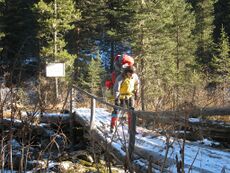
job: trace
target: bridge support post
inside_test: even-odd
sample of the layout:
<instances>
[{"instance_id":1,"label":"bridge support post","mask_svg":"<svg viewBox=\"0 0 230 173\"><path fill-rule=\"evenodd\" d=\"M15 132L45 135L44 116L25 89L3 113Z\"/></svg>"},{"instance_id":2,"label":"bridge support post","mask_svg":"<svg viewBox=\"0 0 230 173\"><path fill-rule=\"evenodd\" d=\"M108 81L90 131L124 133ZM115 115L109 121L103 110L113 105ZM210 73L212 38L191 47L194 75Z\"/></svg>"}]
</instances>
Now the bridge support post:
<instances>
[{"instance_id":1,"label":"bridge support post","mask_svg":"<svg viewBox=\"0 0 230 173\"><path fill-rule=\"evenodd\" d=\"M132 165L131 163L133 159L133 155L135 143L136 127L136 115L134 111L132 111L134 110L130 111L131 117L131 123L129 129L130 127L129 134L129 141L128 152L128 156L129 166L133 166ZM131 170L129 171L132 171L132 168L130 168Z\"/></svg>"},{"instance_id":2,"label":"bridge support post","mask_svg":"<svg viewBox=\"0 0 230 173\"><path fill-rule=\"evenodd\" d=\"M72 83L69 88L69 106L70 122L70 127L71 143L71 149L73 152L73 147L75 143L75 137L73 129L74 127L73 123L74 121L73 107L72 98L73 91L72 88ZM68 96L67 97L68 99Z\"/></svg>"},{"instance_id":3,"label":"bridge support post","mask_svg":"<svg viewBox=\"0 0 230 173\"><path fill-rule=\"evenodd\" d=\"M91 98L91 112L90 125L90 131L94 128L94 124L95 114L96 100L93 98Z\"/></svg>"}]
</instances>

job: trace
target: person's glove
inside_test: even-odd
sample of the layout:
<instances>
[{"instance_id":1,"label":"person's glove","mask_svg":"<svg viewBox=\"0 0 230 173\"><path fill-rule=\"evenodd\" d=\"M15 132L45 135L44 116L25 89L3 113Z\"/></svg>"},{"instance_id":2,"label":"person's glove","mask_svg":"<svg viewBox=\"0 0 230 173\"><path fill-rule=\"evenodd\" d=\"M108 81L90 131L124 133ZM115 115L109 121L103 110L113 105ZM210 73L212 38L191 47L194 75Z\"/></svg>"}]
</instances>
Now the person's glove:
<instances>
[{"instance_id":1,"label":"person's glove","mask_svg":"<svg viewBox=\"0 0 230 173\"><path fill-rule=\"evenodd\" d=\"M118 106L119 106L119 92L115 92L115 105Z\"/></svg>"}]
</instances>

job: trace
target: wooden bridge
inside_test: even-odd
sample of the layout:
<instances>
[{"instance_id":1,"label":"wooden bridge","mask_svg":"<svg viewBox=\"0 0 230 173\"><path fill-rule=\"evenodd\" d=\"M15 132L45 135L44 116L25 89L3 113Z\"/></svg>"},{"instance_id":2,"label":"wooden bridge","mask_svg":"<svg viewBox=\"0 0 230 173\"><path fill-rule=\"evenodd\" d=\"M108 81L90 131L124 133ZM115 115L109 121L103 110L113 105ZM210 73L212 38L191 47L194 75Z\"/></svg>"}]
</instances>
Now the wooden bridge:
<instances>
[{"instance_id":1,"label":"wooden bridge","mask_svg":"<svg viewBox=\"0 0 230 173\"><path fill-rule=\"evenodd\" d=\"M154 121L159 120L162 122L170 122L174 124L186 124L187 126L191 123L188 119L187 115L196 115L200 114L205 115L229 115L230 111L228 108L224 109L203 109L185 108L178 111L153 112L133 111L121 108L106 102L99 98L75 86L73 87L75 89L91 98L91 104L90 108L74 108L70 105L71 118L84 126L86 132L88 132L90 140L95 142L98 144L124 166L130 172L149 172L147 173L156 172L183 172L182 169L186 172L203 172L207 173L226 172L230 172L230 155L229 151L218 150L198 143L186 141L185 139L180 139L175 137L160 134L155 131L148 130L142 127L136 126L137 122L137 119L144 119L148 121ZM127 125L123 118L120 120L114 133L109 133L111 114L112 113L104 108L96 108L96 102L106 105L105 107L115 108L114 107L121 109L124 113L129 111L132 115L130 134ZM229 134L230 126L226 134Z\"/></svg>"}]
</instances>

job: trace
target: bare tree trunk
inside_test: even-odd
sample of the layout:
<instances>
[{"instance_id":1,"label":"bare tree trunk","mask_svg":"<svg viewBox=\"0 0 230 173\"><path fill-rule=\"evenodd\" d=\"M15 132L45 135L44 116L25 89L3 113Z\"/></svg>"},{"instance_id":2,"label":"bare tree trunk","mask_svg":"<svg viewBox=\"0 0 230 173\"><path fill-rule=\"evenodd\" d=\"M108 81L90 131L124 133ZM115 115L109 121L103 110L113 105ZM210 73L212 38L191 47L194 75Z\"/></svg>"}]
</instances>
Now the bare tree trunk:
<instances>
[{"instance_id":1,"label":"bare tree trunk","mask_svg":"<svg viewBox=\"0 0 230 173\"><path fill-rule=\"evenodd\" d=\"M141 68L140 72L141 70L141 105L143 112L145 109L145 89L144 91L145 85L145 79L143 74L144 68L144 63L143 54L144 38L144 32L142 28L141 35L141 49L142 49L140 53L141 55L141 65L140 70ZM144 5L143 3L142 5Z\"/></svg>"},{"instance_id":2,"label":"bare tree trunk","mask_svg":"<svg viewBox=\"0 0 230 173\"><path fill-rule=\"evenodd\" d=\"M44 111L43 106L44 101L43 101L41 89L41 74L39 71L39 77L38 78L39 82L38 87L38 93L39 103L40 115L42 116Z\"/></svg>"},{"instance_id":3,"label":"bare tree trunk","mask_svg":"<svg viewBox=\"0 0 230 173\"><path fill-rule=\"evenodd\" d=\"M12 142L11 144L12 140L13 133L12 130L12 123L11 125L9 135L8 145L9 157L8 161L9 163L9 168L11 171L12 173L13 171L13 158L12 153L13 155L12 150Z\"/></svg>"},{"instance_id":4,"label":"bare tree trunk","mask_svg":"<svg viewBox=\"0 0 230 173\"><path fill-rule=\"evenodd\" d=\"M2 130L2 134L1 139L2 137L1 142L1 172L3 173L4 172L5 160L5 149L4 140L5 140L3 136L4 134Z\"/></svg>"},{"instance_id":5,"label":"bare tree trunk","mask_svg":"<svg viewBox=\"0 0 230 173\"><path fill-rule=\"evenodd\" d=\"M19 173L22 173L24 168L24 153L25 153L25 147L24 147L24 139L22 140L22 148L21 148L21 159L20 159ZM23 137L24 138L24 137Z\"/></svg>"},{"instance_id":6,"label":"bare tree trunk","mask_svg":"<svg viewBox=\"0 0 230 173\"><path fill-rule=\"evenodd\" d=\"M2 99L3 101L2 96L2 84L0 84L0 118L2 121L3 117L3 104L4 106Z\"/></svg>"},{"instance_id":7,"label":"bare tree trunk","mask_svg":"<svg viewBox=\"0 0 230 173\"><path fill-rule=\"evenodd\" d=\"M26 152L24 162L24 169L25 167L24 171L24 173L27 167L28 159L30 153L30 149L32 136L32 132L30 129L29 134L29 138L28 143L29 143L27 147L26 145ZM28 127L31 129L31 126Z\"/></svg>"},{"instance_id":8,"label":"bare tree trunk","mask_svg":"<svg viewBox=\"0 0 230 173\"><path fill-rule=\"evenodd\" d=\"M169 151L170 145L170 140L169 142L170 138L169 136L166 136L166 153L165 154L163 163L161 167L161 173L163 173L164 169L167 159Z\"/></svg>"},{"instance_id":9,"label":"bare tree trunk","mask_svg":"<svg viewBox=\"0 0 230 173\"><path fill-rule=\"evenodd\" d=\"M13 89L11 85L11 92L10 90L11 94L11 120L10 127L9 136L8 145L9 157L8 162L9 160L9 168L11 171L12 173L13 171L13 158L12 153L13 155L12 150L12 145L13 129L13 123L15 111L14 108L15 110L13 103L14 105L14 97L15 97L13 93Z\"/></svg>"},{"instance_id":10,"label":"bare tree trunk","mask_svg":"<svg viewBox=\"0 0 230 173\"><path fill-rule=\"evenodd\" d=\"M56 24L57 26L56 20L55 21L53 25L54 25L53 40L54 38L53 42L54 40L54 60L57 61L57 35ZM59 78L55 77L55 87L56 97L56 101L58 100L59 94L58 83L58 79ZM54 15L55 19L56 19L57 19L57 2L58 1L54 0L54 13L55 17Z\"/></svg>"},{"instance_id":11,"label":"bare tree trunk","mask_svg":"<svg viewBox=\"0 0 230 173\"><path fill-rule=\"evenodd\" d=\"M186 109L189 109L185 107L185 109L184 118L185 116L184 124L185 128L184 129L184 133L182 146L181 151L181 156L182 162L181 162L182 164L181 165L182 173L185 173L184 169L185 167L185 160L184 162L185 156L185 149L186 135L186 131L188 128L188 123L189 113L191 113L187 110Z\"/></svg>"},{"instance_id":12,"label":"bare tree trunk","mask_svg":"<svg viewBox=\"0 0 230 173\"><path fill-rule=\"evenodd\" d=\"M141 83L141 105L143 112L145 109L145 89L144 91L145 85L145 80L142 74ZM141 71L143 71L144 63L143 57L142 56L141 63Z\"/></svg>"},{"instance_id":13,"label":"bare tree trunk","mask_svg":"<svg viewBox=\"0 0 230 173\"><path fill-rule=\"evenodd\" d=\"M110 45L111 49L110 57L111 59L111 66L110 69L112 73L114 60L115 54L114 49L115 45L114 47L114 42L112 39L111 43L111 47Z\"/></svg>"}]
</instances>

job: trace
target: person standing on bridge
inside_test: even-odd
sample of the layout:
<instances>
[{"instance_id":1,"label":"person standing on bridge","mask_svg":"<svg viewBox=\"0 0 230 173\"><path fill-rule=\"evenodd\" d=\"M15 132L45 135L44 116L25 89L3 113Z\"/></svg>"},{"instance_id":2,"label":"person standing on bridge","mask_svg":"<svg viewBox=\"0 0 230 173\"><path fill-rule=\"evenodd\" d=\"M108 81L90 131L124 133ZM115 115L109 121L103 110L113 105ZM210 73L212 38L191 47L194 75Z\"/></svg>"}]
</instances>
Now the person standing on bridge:
<instances>
[{"instance_id":1,"label":"person standing on bridge","mask_svg":"<svg viewBox=\"0 0 230 173\"><path fill-rule=\"evenodd\" d=\"M125 68L124 68L123 72L116 78L115 83L113 89L115 100L115 105L134 110L134 102L137 98L139 94L139 87L140 81L139 83L139 78L135 72L135 67L133 66L129 66ZM114 130L118 119L119 110L115 108L112 113L111 124L111 129L110 127L111 134ZM129 128L131 124L131 117L129 112L128 114L128 124Z\"/></svg>"}]
</instances>

